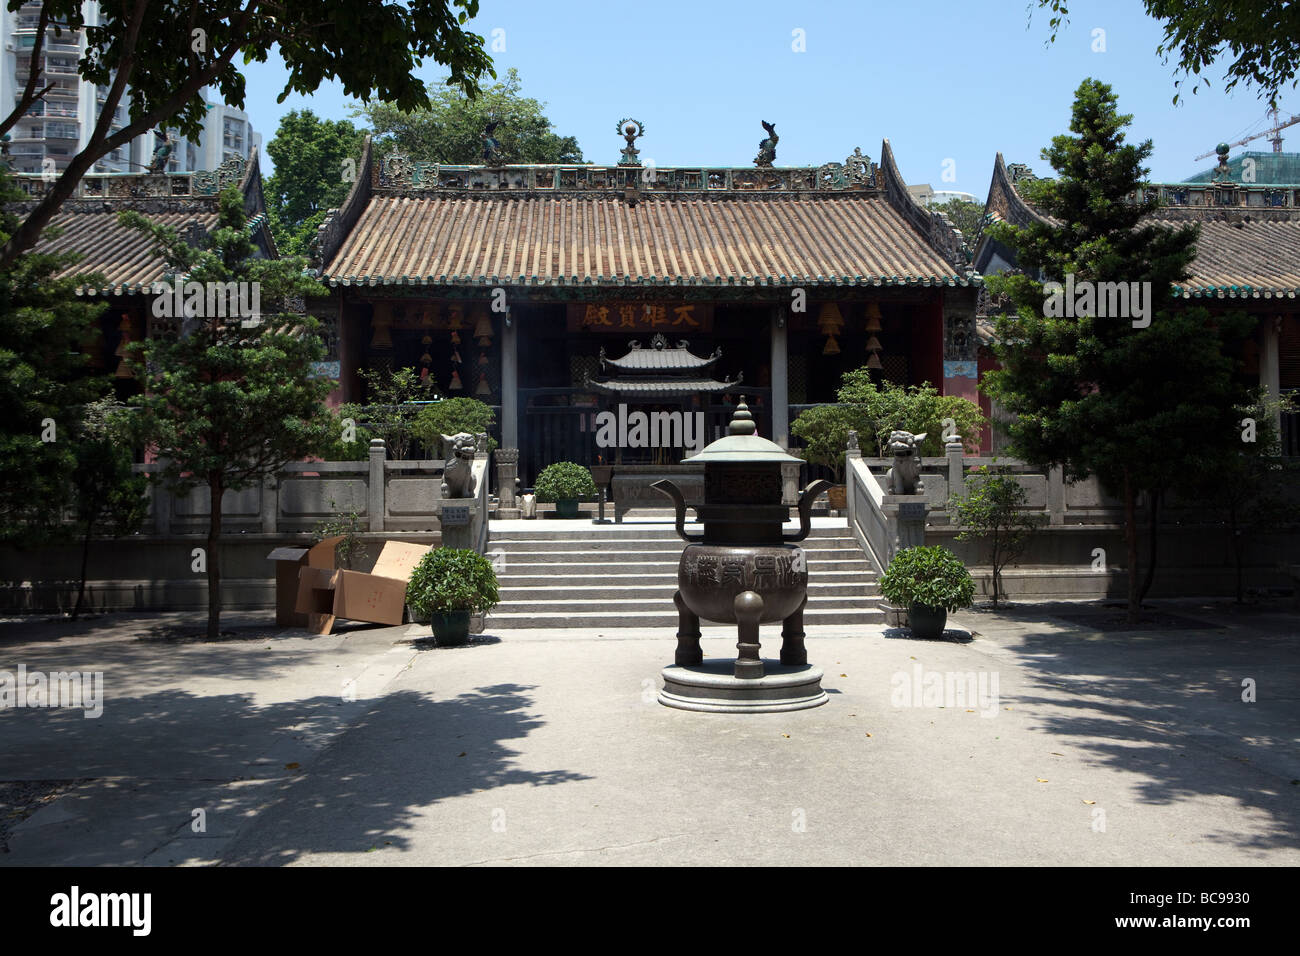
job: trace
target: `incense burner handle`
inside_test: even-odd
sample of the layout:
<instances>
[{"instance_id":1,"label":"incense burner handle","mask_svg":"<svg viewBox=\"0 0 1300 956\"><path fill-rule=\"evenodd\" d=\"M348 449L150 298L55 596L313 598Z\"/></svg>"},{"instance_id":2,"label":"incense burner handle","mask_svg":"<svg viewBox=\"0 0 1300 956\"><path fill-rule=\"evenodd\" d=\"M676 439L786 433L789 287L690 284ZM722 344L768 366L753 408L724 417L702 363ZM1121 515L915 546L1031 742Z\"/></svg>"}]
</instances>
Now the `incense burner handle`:
<instances>
[{"instance_id":1,"label":"incense burner handle","mask_svg":"<svg viewBox=\"0 0 1300 956\"><path fill-rule=\"evenodd\" d=\"M675 528L679 536L686 541L696 543L703 541L703 535L694 535L685 531L684 527L686 504L682 491L670 479L661 479L650 486L672 499L676 509Z\"/></svg>"},{"instance_id":2,"label":"incense burner handle","mask_svg":"<svg viewBox=\"0 0 1300 956\"><path fill-rule=\"evenodd\" d=\"M783 533L783 540L787 542L796 542L804 540L809 534L811 527L811 509L815 499L832 486L832 482L820 478L806 487L801 496L798 503L798 508L800 527L799 531L792 533Z\"/></svg>"}]
</instances>

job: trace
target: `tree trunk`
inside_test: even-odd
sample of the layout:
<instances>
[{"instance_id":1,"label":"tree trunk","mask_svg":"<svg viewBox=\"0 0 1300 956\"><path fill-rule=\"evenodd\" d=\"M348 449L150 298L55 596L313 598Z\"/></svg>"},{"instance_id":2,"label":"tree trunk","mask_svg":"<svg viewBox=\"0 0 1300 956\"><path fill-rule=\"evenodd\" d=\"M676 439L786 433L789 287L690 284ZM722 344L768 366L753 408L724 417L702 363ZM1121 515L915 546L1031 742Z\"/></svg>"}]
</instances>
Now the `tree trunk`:
<instances>
[{"instance_id":1,"label":"tree trunk","mask_svg":"<svg viewBox=\"0 0 1300 956\"><path fill-rule=\"evenodd\" d=\"M992 560L993 570L993 607L996 611L999 606L999 597L1001 590L1000 561L999 545L996 533L993 540Z\"/></svg>"},{"instance_id":2,"label":"tree trunk","mask_svg":"<svg viewBox=\"0 0 1300 956\"><path fill-rule=\"evenodd\" d=\"M87 576L88 558L91 537L93 532L93 520L86 524L83 540L83 547L79 579L79 589L72 613L71 619L75 621L83 604Z\"/></svg>"},{"instance_id":3,"label":"tree trunk","mask_svg":"<svg viewBox=\"0 0 1300 956\"><path fill-rule=\"evenodd\" d=\"M219 639L220 629L220 583L219 552L222 514L221 510L223 491L219 476L209 476L210 504L210 515L206 559L208 583L208 616L207 633L208 639L214 641Z\"/></svg>"},{"instance_id":4,"label":"tree trunk","mask_svg":"<svg viewBox=\"0 0 1300 956\"><path fill-rule=\"evenodd\" d=\"M1136 491L1133 486L1129 470L1126 466L1124 470L1123 492L1125 515L1125 533L1127 569L1127 622L1135 626L1140 620L1140 602L1138 586L1138 534L1136 524Z\"/></svg>"},{"instance_id":5,"label":"tree trunk","mask_svg":"<svg viewBox=\"0 0 1300 956\"><path fill-rule=\"evenodd\" d=\"M1149 561L1145 577L1138 596L1139 604L1145 599L1152 585L1157 562L1158 522L1161 492L1155 489L1151 494L1151 508L1149 532Z\"/></svg>"}]
</instances>

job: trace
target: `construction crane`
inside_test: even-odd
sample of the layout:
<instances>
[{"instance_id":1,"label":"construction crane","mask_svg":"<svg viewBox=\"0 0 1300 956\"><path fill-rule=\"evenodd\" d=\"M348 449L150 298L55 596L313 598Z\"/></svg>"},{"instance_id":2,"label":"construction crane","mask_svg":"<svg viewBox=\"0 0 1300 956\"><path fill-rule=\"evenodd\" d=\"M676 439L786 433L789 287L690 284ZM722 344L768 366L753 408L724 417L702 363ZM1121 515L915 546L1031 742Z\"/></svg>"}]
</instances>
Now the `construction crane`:
<instances>
[{"instance_id":1,"label":"construction crane","mask_svg":"<svg viewBox=\"0 0 1300 956\"><path fill-rule=\"evenodd\" d=\"M1266 129L1229 144L1230 147L1240 146L1266 135L1271 134L1270 141L1273 146L1273 153L1282 153L1282 138L1279 131L1300 122L1300 115L1291 115L1287 121L1279 122L1279 110L1274 106L1268 112L1273 120L1273 125ZM1217 150L1210 151L1195 157L1196 162L1216 155Z\"/></svg>"}]
</instances>

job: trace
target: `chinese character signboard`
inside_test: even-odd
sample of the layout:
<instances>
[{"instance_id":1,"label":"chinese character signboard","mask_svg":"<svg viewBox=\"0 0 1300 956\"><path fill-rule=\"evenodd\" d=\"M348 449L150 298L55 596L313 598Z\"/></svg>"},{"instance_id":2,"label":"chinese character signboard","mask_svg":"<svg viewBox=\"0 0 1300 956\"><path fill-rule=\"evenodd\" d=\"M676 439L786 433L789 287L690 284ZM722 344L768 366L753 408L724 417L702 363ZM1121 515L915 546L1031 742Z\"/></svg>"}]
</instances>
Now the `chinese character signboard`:
<instances>
[{"instance_id":1,"label":"chinese character signboard","mask_svg":"<svg viewBox=\"0 0 1300 956\"><path fill-rule=\"evenodd\" d=\"M616 333L632 333L663 332L669 335L691 332L712 332L712 305L699 303L672 303L609 302L592 304L568 304L567 329L571 332L586 331Z\"/></svg>"}]
</instances>

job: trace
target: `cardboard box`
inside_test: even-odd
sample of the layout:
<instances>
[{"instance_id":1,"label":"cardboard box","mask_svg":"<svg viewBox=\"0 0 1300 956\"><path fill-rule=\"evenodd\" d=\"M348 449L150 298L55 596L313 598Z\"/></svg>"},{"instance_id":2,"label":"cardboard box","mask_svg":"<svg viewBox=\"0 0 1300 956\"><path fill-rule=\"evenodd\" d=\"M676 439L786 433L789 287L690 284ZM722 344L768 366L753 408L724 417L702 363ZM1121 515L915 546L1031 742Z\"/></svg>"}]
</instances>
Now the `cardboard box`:
<instances>
[{"instance_id":1,"label":"cardboard box","mask_svg":"<svg viewBox=\"0 0 1300 956\"><path fill-rule=\"evenodd\" d=\"M334 568L334 550L339 538L329 538L309 550L306 566L299 568L299 582L295 611L306 616L306 628L317 634L329 634L337 618L398 626L403 622L407 582L414 567L428 550L428 546L402 542L386 542L371 573Z\"/></svg>"},{"instance_id":2,"label":"cardboard box","mask_svg":"<svg viewBox=\"0 0 1300 956\"><path fill-rule=\"evenodd\" d=\"M296 610L297 599L299 588L300 568L305 566L310 549L293 547L281 547L272 551L267 558L276 562L276 626L281 627L307 627L306 615Z\"/></svg>"}]
</instances>

